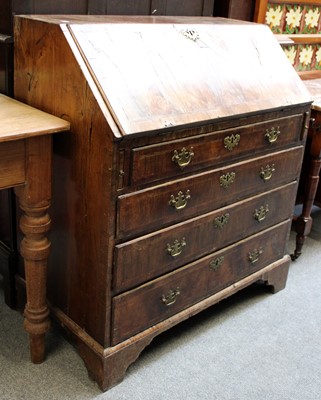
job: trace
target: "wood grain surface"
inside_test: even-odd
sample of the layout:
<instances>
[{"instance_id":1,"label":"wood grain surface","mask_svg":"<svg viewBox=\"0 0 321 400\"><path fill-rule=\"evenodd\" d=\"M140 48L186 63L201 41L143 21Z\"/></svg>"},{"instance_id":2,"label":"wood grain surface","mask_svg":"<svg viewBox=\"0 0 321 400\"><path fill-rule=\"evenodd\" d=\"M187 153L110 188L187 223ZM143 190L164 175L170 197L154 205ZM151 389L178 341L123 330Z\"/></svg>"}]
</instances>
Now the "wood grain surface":
<instances>
[{"instance_id":1,"label":"wood grain surface","mask_svg":"<svg viewBox=\"0 0 321 400\"><path fill-rule=\"evenodd\" d=\"M22 103L4 95L0 94L0 119L1 123L0 134L0 142L20 139L47 134L51 134L55 132L66 131L70 129L70 123L66 121Z\"/></svg>"}]
</instances>

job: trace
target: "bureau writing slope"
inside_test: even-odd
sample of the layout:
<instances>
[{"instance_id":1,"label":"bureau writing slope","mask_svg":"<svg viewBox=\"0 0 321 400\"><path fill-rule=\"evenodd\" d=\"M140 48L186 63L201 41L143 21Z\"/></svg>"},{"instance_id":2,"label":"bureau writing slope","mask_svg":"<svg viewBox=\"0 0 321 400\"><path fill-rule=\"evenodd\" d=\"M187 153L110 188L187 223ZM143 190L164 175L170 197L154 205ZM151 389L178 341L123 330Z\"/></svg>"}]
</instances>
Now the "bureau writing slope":
<instances>
[{"instance_id":1,"label":"bureau writing slope","mask_svg":"<svg viewBox=\"0 0 321 400\"><path fill-rule=\"evenodd\" d=\"M15 20L15 94L17 98L71 122L71 135L54 137L54 194L52 210L52 251L48 279L48 296L54 315L73 337L91 375L104 390L121 380L127 368L156 335L256 281L265 282L277 291L285 286L290 259L286 247L299 177L311 102L305 88L269 29L263 25L220 19L190 17L20 16Z\"/></svg>"}]
</instances>

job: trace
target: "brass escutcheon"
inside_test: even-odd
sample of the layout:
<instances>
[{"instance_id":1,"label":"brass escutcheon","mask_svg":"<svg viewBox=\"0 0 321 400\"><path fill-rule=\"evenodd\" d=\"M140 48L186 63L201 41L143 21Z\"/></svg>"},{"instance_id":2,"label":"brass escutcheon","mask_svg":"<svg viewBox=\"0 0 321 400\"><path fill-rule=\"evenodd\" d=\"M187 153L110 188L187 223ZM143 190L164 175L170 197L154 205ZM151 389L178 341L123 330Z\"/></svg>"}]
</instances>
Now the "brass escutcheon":
<instances>
[{"instance_id":1,"label":"brass escutcheon","mask_svg":"<svg viewBox=\"0 0 321 400\"><path fill-rule=\"evenodd\" d=\"M183 249L186 245L185 237L184 239L183 237L181 241L180 241L176 239L173 243L171 246L171 244L167 244L167 251L172 257L176 257L182 253Z\"/></svg>"},{"instance_id":2,"label":"brass escutcheon","mask_svg":"<svg viewBox=\"0 0 321 400\"><path fill-rule=\"evenodd\" d=\"M195 30L191 29L184 29L186 30L182 30L181 33L187 38L193 41L197 41L195 40L199 39L199 35Z\"/></svg>"},{"instance_id":3,"label":"brass escutcheon","mask_svg":"<svg viewBox=\"0 0 321 400\"><path fill-rule=\"evenodd\" d=\"M274 171L275 173L275 168L274 164L270 165L265 166L267 167L263 167L261 168L260 177L265 181L271 179Z\"/></svg>"},{"instance_id":4,"label":"brass escutcheon","mask_svg":"<svg viewBox=\"0 0 321 400\"><path fill-rule=\"evenodd\" d=\"M254 251L248 253L248 256L249 260L252 264L256 263L259 259L260 255L264 252L263 251L261 247L259 249L255 249Z\"/></svg>"},{"instance_id":5,"label":"brass escutcheon","mask_svg":"<svg viewBox=\"0 0 321 400\"><path fill-rule=\"evenodd\" d=\"M183 209L185 208L187 204L189 199L191 198L190 191L191 190L187 190L185 194L185 196L182 191L179 191L177 197L176 197L173 195L172 194L169 201L169 205L174 207L178 210Z\"/></svg>"},{"instance_id":6,"label":"brass escutcheon","mask_svg":"<svg viewBox=\"0 0 321 400\"><path fill-rule=\"evenodd\" d=\"M230 214L228 213L226 213L220 216L215 218L214 223L214 227L216 228L220 228L220 229L229 222Z\"/></svg>"},{"instance_id":7,"label":"brass escutcheon","mask_svg":"<svg viewBox=\"0 0 321 400\"><path fill-rule=\"evenodd\" d=\"M262 206L258 209L255 209L255 210L253 214L254 218L259 222L263 221L266 217L266 216L269 211L269 207L268 205L264 206L266 207Z\"/></svg>"},{"instance_id":8,"label":"brass escutcheon","mask_svg":"<svg viewBox=\"0 0 321 400\"><path fill-rule=\"evenodd\" d=\"M224 256L221 256L211 261L209 266L212 271L216 271L217 270L221 267L224 260Z\"/></svg>"},{"instance_id":9,"label":"brass escutcheon","mask_svg":"<svg viewBox=\"0 0 321 400\"><path fill-rule=\"evenodd\" d=\"M179 153L177 150L174 150L172 160L175 163L180 167L183 168L190 164L191 161L193 156L194 156L193 147L190 148L190 150L187 150L184 146Z\"/></svg>"},{"instance_id":10,"label":"brass escutcheon","mask_svg":"<svg viewBox=\"0 0 321 400\"><path fill-rule=\"evenodd\" d=\"M264 136L269 143L271 144L277 141L278 137L280 134L280 130L279 126L277 127L271 127L270 129L266 129L266 132Z\"/></svg>"},{"instance_id":11,"label":"brass escutcheon","mask_svg":"<svg viewBox=\"0 0 321 400\"><path fill-rule=\"evenodd\" d=\"M167 306L169 306L175 303L177 299L178 295L180 295L180 289L178 286L176 290L169 290L169 292L165 295L163 294L161 298L162 302Z\"/></svg>"},{"instance_id":12,"label":"brass escutcheon","mask_svg":"<svg viewBox=\"0 0 321 400\"><path fill-rule=\"evenodd\" d=\"M233 133L231 136L226 136L224 139L224 146L226 149L231 151L232 150L239 145L240 139L240 135L238 134L234 135Z\"/></svg>"},{"instance_id":13,"label":"brass escutcheon","mask_svg":"<svg viewBox=\"0 0 321 400\"><path fill-rule=\"evenodd\" d=\"M220 186L227 188L234 182L236 177L236 173L235 172L231 172L220 176L219 180L220 182Z\"/></svg>"}]
</instances>

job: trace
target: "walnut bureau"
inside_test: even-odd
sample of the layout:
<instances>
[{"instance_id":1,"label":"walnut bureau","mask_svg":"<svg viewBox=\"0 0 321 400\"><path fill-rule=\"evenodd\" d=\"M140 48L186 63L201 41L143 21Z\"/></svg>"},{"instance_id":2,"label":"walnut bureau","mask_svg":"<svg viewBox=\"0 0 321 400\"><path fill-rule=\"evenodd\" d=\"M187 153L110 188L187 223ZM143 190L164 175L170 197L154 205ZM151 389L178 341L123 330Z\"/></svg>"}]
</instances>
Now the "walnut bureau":
<instances>
[{"instance_id":1,"label":"walnut bureau","mask_svg":"<svg viewBox=\"0 0 321 400\"><path fill-rule=\"evenodd\" d=\"M287 253L287 244L307 130L311 101L307 91L268 28L262 25L222 19L190 17L140 17L66 16L20 16L15 19L15 89L17 98L70 121L73 128L69 136L54 136L54 179L53 224L51 235L53 254L48 277L48 296L54 315L71 335L91 375L104 391L122 379L127 368L156 335L256 281L263 281L277 291L285 286L290 259Z\"/></svg>"},{"instance_id":2,"label":"walnut bureau","mask_svg":"<svg viewBox=\"0 0 321 400\"><path fill-rule=\"evenodd\" d=\"M50 247L50 243L47 236L51 221L48 212L51 202L51 182L52 134L68 130L70 126L69 122L48 114L1 94L0 96L0 189L14 188L17 195L22 212L20 219L20 226L24 235L21 245L21 253L24 258L24 263L26 279L27 303L25 309L24 326L29 335L31 362L38 363L42 362L45 356L45 334L49 327L49 311L46 301L46 279L47 263Z\"/></svg>"}]
</instances>

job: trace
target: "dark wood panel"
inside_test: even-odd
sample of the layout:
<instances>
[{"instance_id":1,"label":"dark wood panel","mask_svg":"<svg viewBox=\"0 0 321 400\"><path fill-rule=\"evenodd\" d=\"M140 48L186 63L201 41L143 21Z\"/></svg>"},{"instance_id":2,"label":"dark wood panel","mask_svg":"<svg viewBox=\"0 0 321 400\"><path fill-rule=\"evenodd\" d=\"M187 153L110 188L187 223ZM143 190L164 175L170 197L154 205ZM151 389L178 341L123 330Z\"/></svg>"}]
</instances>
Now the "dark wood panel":
<instances>
[{"instance_id":1,"label":"dark wood panel","mask_svg":"<svg viewBox=\"0 0 321 400\"><path fill-rule=\"evenodd\" d=\"M212 8L212 12L214 8L209 6L209 1L199 0L188 0L184 1L178 0L166 1L166 15L180 15L193 16L212 15L212 13L209 14L208 15L208 11ZM214 1L212 0L213 5ZM203 12L206 11L206 13Z\"/></svg>"},{"instance_id":2,"label":"dark wood panel","mask_svg":"<svg viewBox=\"0 0 321 400\"><path fill-rule=\"evenodd\" d=\"M18 0L12 0L12 12L15 14L29 14L34 13L34 0L22 0L24 1Z\"/></svg>"},{"instance_id":3,"label":"dark wood panel","mask_svg":"<svg viewBox=\"0 0 321 400\"><path fill-rule=\"evenodd\" d=\"M86 14L88 7L88 0L67 0L56 2L49 0L23 0L25 1L17 0L12 0L12 12L15 14L29 14L33 13L56 14L63 14L67 13Z\"/></svg>"},{"instance_id":4,"label":"dark wood panel","mask_svg":"<svg viewBox=\"0 0 321 400\"><path fill-rule=\"evenodd\" d=\"M0 33L3 34L8 34L12 31L11 18L11 0L1 0L0 3L0 17L1 15L0 22Z\"/></svg>"},{"instance_id":5,"label":"dark wood panel","mask_svg":"<svg viewBox=\"0 0 321 400\"><path fill-rule=\"evenodd\" d=\"M213 16L215 0L204 0L203 9L203 16Z\"/></svg>"},{"instance_id":6,"label":"dark wood panel","mask_svg":"<svg viewBox=\"0 0 321 400\"><path fill-rule=\"evenodd\" d=\"M6 58L6 46L0 43L0 92L6 94L6 89L7 83L6 85L7 77L7 69L5 60Z\"/></svg>"},{"instance_id":7,"label":"dark wood panel","mask_svg":"<svg viewBox=\"0 0 321 400\"><path fill-rule=\"evenodd\" d=\"M91 14L125 15L172 15L199 16L204 15L209 16L213 15L214 0L190 0L182 2L181 0L173 0L169 1L163 0L142 0L129 2L125 2L121 0L89 0L88 5L88 13Z\"/></svg>"},{"instance_id":8,"label":"dark wood panel","mask_svg":"<svg viewBox=\"0 0 321 400\"><path fill-rule=\"evenodd\" d=\"M242 20L251 21L253 20L255 3L255 0L215 0L214 5L214 16L217 16Z\"/></svg>"},{"instance_id":9,"label":"dark wood panel","mask_svg":"<svg viewBox=\"0 0 321 400\"><path fill-rule=\"evenodd\" d=\"M14 272L16 271L15 266L15 261L14 254L10 247L9 247L2 242L0 242L0 273L3 277L3 288L5 301L7 305L13 308L16 304L15 297Z\"/></svg>"},{"instance_id":10,"label":"dark wood panel","mask_svg":"<svg viewBox=\"0 0 321 400\"><path fill-rule=\"evenodd\" d=\"M252 21L253 20L255 1L253 0L233 0L230 5L230 13L229 18L239 19L248 21Z\"/></svg>"},{"instance_id":11,"label":"dark wood panel","mask_svg":"<svg viewBox=\"0 0 321 400\"><path fill-rule=\"evenodd\" d=\"M132 1L114 0L106 0L107 5L106 10L106 14L111 15L149 15L151 7L151 1L149 0Z\"/></svg>"},{"instance_id":12,"label":"dark wood panel","mask_svg":"<svg viewBox=\"0 0 321 400\"><path fill-rule=\"evenodd\" d=\"M102 15L106 14L107 5L106 1L108 0L88 0L88 14L98 15L102 14Z\"/></svg>"},{"instance_id":13,"label":"dark wood panel","mask_svg":"<svg viewBox=\"0 0 321 400\"><path fill-rule=\"evenodd\" d=\"M12 15L17 14L41 14L39 13L48 14L87 14L89 10L88 4L88 0L65 0L58 2L54 2L51 0L1 0L0 5L0 34L12 34ZM92 3L99 3L99 1L89 1Z\"/></svg>"},{"instance_id":14,"label":"dark wood panel","mask_svg":"<svg viewBox=\"0 0 321 400\"><path fill-rule=\"evenodd\" d=\"M7 190L1 190L0 193L0 202L1 206L0 221L0 233L1 241L5 243L8 247L12 245L11 241L12 235L12 226L8 218L6 217L10 214L11 210L11 196L9 191Z\"/></svg>"},{"instance_id":15,"label":"dark wood panel","mask_svg":"<svg viewBox=\"0 0 321 400\"><path fill-rule=\"evenodd\" d=\"M13 43L0 43L0 93L2 93L11 96L13 95Z\"/></svg>"},{"instance_id":16,"label":"dark wood panel","mask_svg":"<svg viewBox=\"0 0 321 400\"><path fill-rule=\"evenodd\" d=\"M166 15L166 1L162 0L151 0L151 15Z\"/></svg>"},{"instance_id":17,"label":"dark wood panel","mask_svg":"<svg viewBox=\"0 0 321 400\"><path fill-rule=\"evenodd\" d=\"M34 0L34 13L57 14L87 14L88 8L87 0L81 0L65 1L55 2L51 0Z\"/></svg>"}]
</instances>

